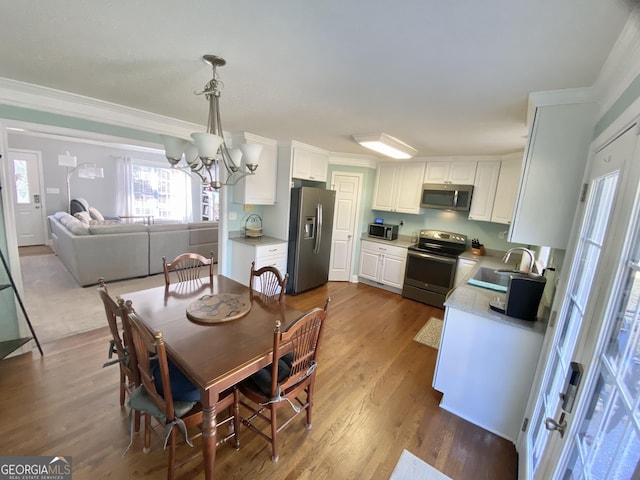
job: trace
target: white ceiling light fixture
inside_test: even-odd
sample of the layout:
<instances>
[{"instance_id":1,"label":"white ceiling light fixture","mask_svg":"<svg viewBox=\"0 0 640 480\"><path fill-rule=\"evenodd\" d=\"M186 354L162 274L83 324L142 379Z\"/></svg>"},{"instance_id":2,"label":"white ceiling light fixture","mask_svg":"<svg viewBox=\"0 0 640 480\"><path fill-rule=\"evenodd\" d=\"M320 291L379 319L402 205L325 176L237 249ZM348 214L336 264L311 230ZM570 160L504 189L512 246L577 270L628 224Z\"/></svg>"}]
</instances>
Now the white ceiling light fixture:
<instances>
[{"instance_id":1,"label":"white ceiling light fixture","mask_svg":"<svg viewBox=\"0 0 640 480\"><path fill-rule=\"evenodd\" d=\"M218 189L223 185L234 185L243 177L254 174L257 169L262 146L257 144L244 144L237 148L228 148L224 140L224 134L221 122L219 101L223 84L219 79L216 70L218 66L225 66L226 60L214 55L204 55L203 60L213 67L213 77L205 86L203 91L193 93L197 95L204 94L209 103L207 132L200 132L191 134L193 141L186 140L164 135L162 136L165 149L165 154L172 167L183 168L199 176L203 183L210 185L213 189ZM178 166L184 154L187 166L183 167ZM221 179L222 167L226 173L226 181Z\"/></svg>"},{"instance_id":2,"label":"white ceiling light fixture","mask_svg":"<svg viewBox=\"0 0 640 480\"><path fill-rule=\"evenodd\" d=\"M370 134L352 135L355 141L364 147L375 151L386 156L396 159L408 159L417 154L417 150L398 139L384 133L379 133L377 134Z\"/></svg>"}]
</instances>

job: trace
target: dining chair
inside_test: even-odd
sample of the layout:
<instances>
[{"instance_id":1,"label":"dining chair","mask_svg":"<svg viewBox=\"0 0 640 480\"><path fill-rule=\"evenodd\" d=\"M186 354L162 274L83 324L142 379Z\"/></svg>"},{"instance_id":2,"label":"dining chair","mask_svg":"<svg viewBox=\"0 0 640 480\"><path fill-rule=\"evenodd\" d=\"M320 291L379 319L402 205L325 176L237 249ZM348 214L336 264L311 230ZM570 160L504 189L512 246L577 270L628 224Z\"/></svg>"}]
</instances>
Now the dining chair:
<instances>
[{"instance_id":1,"label":"dining chair","mask_svg":"<svg viewBox=\"0 0 640 480\"><path fill-rule=\"evenodd\" d=\"M150 452L151 432L159 433L151 426L151 416L156 419L162 433L161 439L166 450L168 446L168 460L167 479L172 480L175 475L175 470L200 455L202 451L176 462L176 437L179 430L188 445L193 446L192 439L201 435L200 429L190 437L189 430L199 426L203 420L202 407L200 401L200 391L168 358L162 332L149 330L135 311L130 301L126 301L124 311L130 323L133 343L136 354L137 366L139 372L140 384L132 393L129 400L130 407L143 413L145 420L144 453ZM216 445L233 440L232 445L238 450L239 417L237 413L240 398L235 387L220 394L220 398L216 405L216 411L221 413L227 408L229 417L217 421L218 434L224 424L228 426L228 434L220 437Z\"/></svg>"},{"instance_id":2,"label":"dining chair","mask_svg":"<svg viewBox=\"0 0 640 480\"><path fill-rule=\"evenodd\" d=\"M272 444L272 461L277 461L279 457L278 451L277 436L299 413L306 410L306 428L311 430L313 398L317 366L317 354L331 298L327 298L323 309L315 308L301 316L285 330L281 332L281 323L277 320L273 336L273 358L277 360L239 384L239 389L244 399L240 399L240 405L250 412L250 417L240 419L245 426ZM279 421L277 413L280 408L291 409L292 413L286 416L284 421ZM256 426L254 422L259 419L263 421L262 428ZM265 423L269 425L270 432L266 431Z\"/></svg>"},{"instance_id":3,"label":"dining chair","mask_svg":"<svg viewBox=\"0 0 640 480\"><path fill-rule=\"evenodd\" d=\"M288 272L283 276L277 268L272 266L267 266L257 269L255 267L255 262L252 262L251 266L249 287L251 295L258 293L264 296L269 297L280 302L284 301L286 286L288 279Z\"/></svg>"},{"instance_id":4,"label":"dining chair","mask_svg":"<svg viewBox=\"0 0 640 480\"><path fill-rule=\"evenodd\" d=\"M120 405L125 406L125 397L130 394L140 383L136 364L135 355L132 345L130 325L127 317L124 313L124 301L118 297L117 302L109 295L108 290L103 278L100 278L100 284L97 290L100 297L103 303L111 336L108 355L110 360L103 365L103 367L115 364L119 365L120 375L120 384L119 388L120 396ZM135 424L135 431L138 432L140 423L139 416L136 413ZM113 359L114 354L116 358Z\"/></svg>"},{"instance_id":5,"label":"dining chair","mask_svg":"<svg viewBox=\"0 0 640 480\"><path fill-rule=\"evenodd\" d=\"M171 283L170 273L174 272L178 282L183 282L199 280L203 267L208 267L209 280L211 283L213 279L214 257L213 252L211 252L209 259L197 253L184 253L176 257L171 263L167 263L167 259L164 255L162 258L165 283L168 287Z\"/></svg>"}]
</instances>

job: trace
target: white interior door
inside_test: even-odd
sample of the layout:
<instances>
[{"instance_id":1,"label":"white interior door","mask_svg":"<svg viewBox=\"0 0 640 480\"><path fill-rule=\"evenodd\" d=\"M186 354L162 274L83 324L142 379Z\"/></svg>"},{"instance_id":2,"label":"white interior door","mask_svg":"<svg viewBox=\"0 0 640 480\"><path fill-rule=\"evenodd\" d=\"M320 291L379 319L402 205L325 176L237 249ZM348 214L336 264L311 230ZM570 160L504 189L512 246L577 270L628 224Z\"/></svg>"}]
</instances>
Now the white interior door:
<instances>
[{"instance_id":1,"label":"white interior door","mask_svg":"<svg viewBox=\"0 0 640 480\"><path fill-rule=\"evenodd\" d=\"M635 131L630 130L596 154L592 162L589 180L589 194L564 293L559 299L557 323L550 325L552 338L540 388L534 392L526 418L532 419L525 433L521 435L518 444L520 456L520 478L562 479L585 478L615 478L604 476L560 475L573 444L573 432L585 417L585 392L594 385L587 380L594 367L594 350L587 348L607 327L601 300L596 300L601 293L609 289L613 273L611 267L620 255L620 248L615 244L620 242L620 228L627 225L620 217L625 198L621 193L629 183L633 154L637 137Z\"/></svg>"},{"instance_id":2,"label":"white interior door","mask_svg":"<svg viewBox=\"0 0 640 480\"><path fill-rule=\"evenodd\" d=\"M357 220L361 192L362 178L361 174L341 172L333 172L331 179L331 188L336 191L336 198L330 260L329 281L350 281L354 251Z\"/></svg>"},{"instance_id":3,"label":"white interior door","mask_svg":"<svg viewBox=\"0 0 640 480\"><path fill-rule=\"evenodd\" d=\"M41 157L40 152L14 149L9 149L9 157L11 165L13 191L12 196L15 206L15 220L18 242L18 246L44 245L46 238L46 227L45 210L42 202L43 196L41 179L42 175Z\"/></svg>"}]
</instances>

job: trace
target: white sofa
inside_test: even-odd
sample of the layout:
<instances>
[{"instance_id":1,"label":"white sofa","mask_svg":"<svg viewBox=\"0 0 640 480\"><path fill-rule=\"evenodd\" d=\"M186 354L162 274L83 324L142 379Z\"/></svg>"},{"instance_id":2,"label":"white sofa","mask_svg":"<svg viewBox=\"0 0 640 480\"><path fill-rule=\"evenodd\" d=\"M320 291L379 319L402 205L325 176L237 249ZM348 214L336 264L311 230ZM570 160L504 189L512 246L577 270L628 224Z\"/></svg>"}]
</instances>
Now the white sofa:
<instances>
[{"instance_id":1,"label":"white sofa","mask_svg":"<svg viewBox=\"0 0 640 480\"><path fill-rule=\"evenodd\" d=\"M53 249L68 270L81 286L96 285L101 277L108 281L145 276L162 272L162 257L166 256L170 260L185 252L196 252L208 257L212 251L217 262L218 238L218 224L214 222L197 222L186 224L158 224L146 225L137 223L127 224L109 222L87 225L65 212L58 212L48 217Z\"/></svg>"}]
</instances>

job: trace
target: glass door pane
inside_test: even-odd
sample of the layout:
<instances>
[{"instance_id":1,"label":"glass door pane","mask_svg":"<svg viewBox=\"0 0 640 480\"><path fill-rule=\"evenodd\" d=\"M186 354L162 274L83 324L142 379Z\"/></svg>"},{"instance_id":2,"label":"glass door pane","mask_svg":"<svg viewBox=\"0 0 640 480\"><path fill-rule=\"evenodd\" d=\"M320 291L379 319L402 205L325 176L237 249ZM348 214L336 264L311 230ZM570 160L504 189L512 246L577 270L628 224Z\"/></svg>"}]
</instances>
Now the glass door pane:
<instances>
[{"instance_id":1,"label":"glass door pane","mask_svg":"<svg viewBox=\"0 0 640 480\"><path fill-rule=\"evenodd\" d=\"M599 479L630 479L639 474L638 465L640 461L640 319L639 310L640 288L640 276L638 260L640 256L640 235L636 235L634 260L626 261L624 287L619 295L614 321L604 351L598 360L598 378L585 415L575 436L568 464L563 475L564 479L584 478Z\"/></svg>"},{"instance_id":2,"label":"glass door pane","mask_svg":"<svg viewBox=\"0 0 640 480\"><path fill-rule=\"evenodd\" d=\"M543 427L546 418L557 419L560 401L559 395L562 391L572 357L573 357L578 337L584 324L584 318L594 279L598 266L618 183L619 171L614 172L593 180L591 184L591 193L588 200L580 236L577 244L564 303L558 318L557 329L543 383L542 391L542 400L534 411L532 418L535 426L531 439L531 463L532 471L535 476L541 458L545 451L551 432Z\"/></svg>"}]
</instances>

